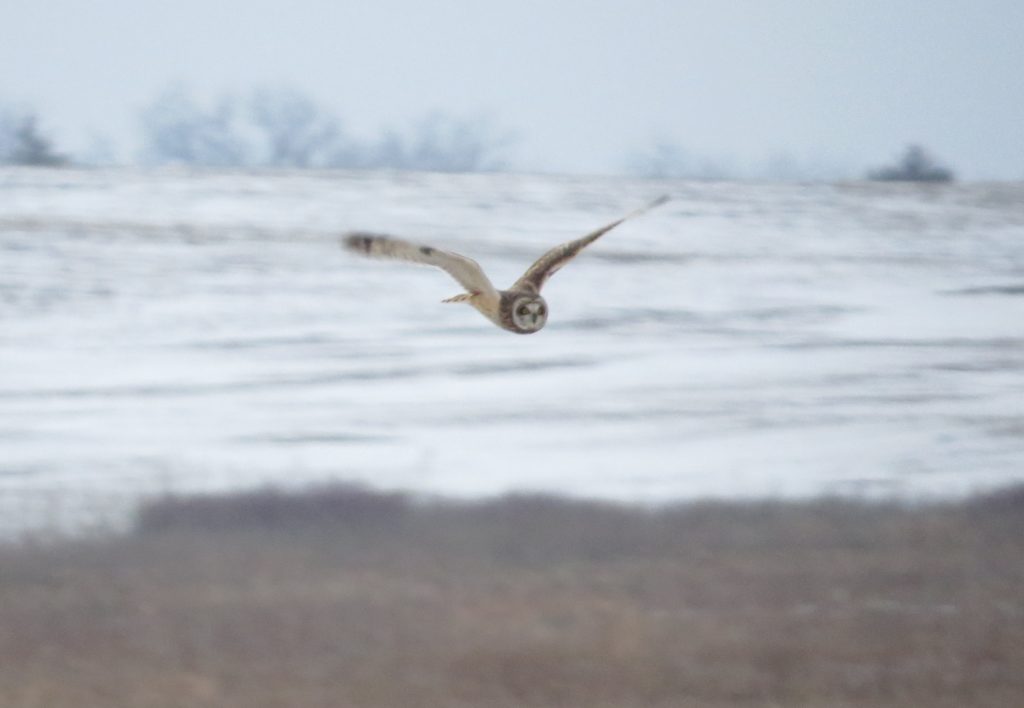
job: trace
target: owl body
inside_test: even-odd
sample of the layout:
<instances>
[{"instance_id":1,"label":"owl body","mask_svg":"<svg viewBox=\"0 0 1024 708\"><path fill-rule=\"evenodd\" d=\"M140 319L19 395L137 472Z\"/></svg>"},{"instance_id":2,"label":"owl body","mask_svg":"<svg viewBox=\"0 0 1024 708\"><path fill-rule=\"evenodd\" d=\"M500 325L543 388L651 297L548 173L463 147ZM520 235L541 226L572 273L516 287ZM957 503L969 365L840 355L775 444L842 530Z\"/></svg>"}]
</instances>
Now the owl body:
<instances>
[{"instance_id":1,"label":"owl body","mask_svg":"<svg viewBox=\"0 0 1024 708\"><path fill-rule=\"evenodd\" d=\"M464 302L471 305L498 327L517 334L532 334L543 328L548 319L548 306L540 291L544 283L567 262L572 259L585 247L627 219L644 212L667 201L669 197L663 196L652 203L582 237L551 249L539 259L507 290L496 290L477 262L459 254L413 243L385 235L363 232L352 232L343 237L343 246L350 251L375 258L396 259L435 266L444 270L465 288L465 292L442 301L452 303Z\"/></svg>"}]
</instances>

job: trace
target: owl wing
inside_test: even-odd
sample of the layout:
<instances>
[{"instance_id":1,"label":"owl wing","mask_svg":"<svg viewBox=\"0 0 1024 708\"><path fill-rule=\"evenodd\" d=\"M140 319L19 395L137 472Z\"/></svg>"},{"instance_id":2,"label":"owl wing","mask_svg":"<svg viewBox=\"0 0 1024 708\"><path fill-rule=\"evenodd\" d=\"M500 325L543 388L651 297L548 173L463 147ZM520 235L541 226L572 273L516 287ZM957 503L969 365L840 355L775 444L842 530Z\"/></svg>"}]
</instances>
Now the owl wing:
<instances>
[{"instance_id":1,"label":"owl wing","mask_svg":"<svg viewBox=\"0 0 1024 708\"><path fill-rule=\"evenodd\" d=\"M496 290L477 262L459 254L413 243L385 235L363 232L352 232L342 237L343 246L348 250L374 258L395 259L436 266L449 274L470 293L497 300L499 296Z\"/></svg>"},{"instance_id":2,"label":"owl wing","mask_svg":"<svg viewBox=\"0 0 1024 708\"><path fill-rule=\"evenodd\" d=\"M625 221L667 202L669 195L663 195L649 204L626 215L578 239L557 246L544 254L518 279L511 289L532 288L539 292L546 281L572 259L578 255L580 251L606 233Z\"/></svg>"}]
</instances>

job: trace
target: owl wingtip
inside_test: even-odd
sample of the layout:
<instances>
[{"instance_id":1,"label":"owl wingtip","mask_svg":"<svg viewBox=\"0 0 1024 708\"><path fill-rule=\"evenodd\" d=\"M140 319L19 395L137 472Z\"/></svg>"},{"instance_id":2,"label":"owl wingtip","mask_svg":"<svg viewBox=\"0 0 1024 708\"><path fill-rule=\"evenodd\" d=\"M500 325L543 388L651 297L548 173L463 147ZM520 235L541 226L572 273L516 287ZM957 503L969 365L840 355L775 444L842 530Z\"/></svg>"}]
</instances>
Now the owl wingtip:
<instances>
[{"instance_id":1,"label":"owl wingtip","mask_svg":"<svg viewBox=\"0 0 1024 708\"><path fill-rule=\"evenodd\" d=\"M374 237L370 234L363 232L349 232L340 236L340 244L342 248L351 251L366 254L370 252L373 244Z\"/></svg>"}]
</instances>

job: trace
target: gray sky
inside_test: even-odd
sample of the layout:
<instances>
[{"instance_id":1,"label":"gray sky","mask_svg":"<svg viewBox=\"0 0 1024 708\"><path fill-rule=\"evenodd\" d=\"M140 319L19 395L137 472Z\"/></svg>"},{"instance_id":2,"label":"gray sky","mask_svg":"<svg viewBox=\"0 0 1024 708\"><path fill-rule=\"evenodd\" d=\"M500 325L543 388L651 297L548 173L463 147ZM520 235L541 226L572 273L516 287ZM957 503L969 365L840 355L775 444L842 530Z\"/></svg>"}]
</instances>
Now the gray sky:
<instances>
[{"instance_id":1,"label":"gray sky","mask_svg":"<svg viewBox=\"0 0 1024 708\"><path fill-rule=\"evenodd\" d=\"M380 0L360 2L337 0L168 0L5 0L0 6L0 102L35 108L62 149L83 150L100 134L130 153L138 143L138 112L173 81L183 82L203 98L262 85L291 85L338 112L352 133L373 136L385 126L404 127L435 110L462 116L483 116L520 136L509 157L521 168L579 172L610 172L622 167L627 155L665 137L697 155L730 162L741 170L753 169L784 153L801 165L842 167L854 172L892 160L909 141L922 143L967 179L1024 179L1024 3L1019 0L544 0Z\"/></svg>"}]
</instances>

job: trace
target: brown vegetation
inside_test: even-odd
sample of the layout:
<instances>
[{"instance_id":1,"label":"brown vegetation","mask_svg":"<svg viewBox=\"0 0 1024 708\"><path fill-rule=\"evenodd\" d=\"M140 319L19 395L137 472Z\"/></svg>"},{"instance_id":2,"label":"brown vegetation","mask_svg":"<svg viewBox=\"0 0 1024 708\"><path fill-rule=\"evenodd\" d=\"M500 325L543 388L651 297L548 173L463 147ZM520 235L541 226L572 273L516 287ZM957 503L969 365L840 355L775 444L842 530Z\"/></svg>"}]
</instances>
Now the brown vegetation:
<instances>
[{"instance_id":1,"label":"brown vegetation","mask_svg":"<svg viewBox=\"0 0 1024 708\"><path fill-rule=\"evenodd\" d=\"M1003 706L1024 704L1024 488L959 504L908 506L837 501L741 504L707 503L653 510L531 497L459 505L334 487L297 494L262 492L223 497L165 499L143 509L135 533L112 538L0 547L0 705L10 708L368 706Z\"/></svg>"}]
</instances>

